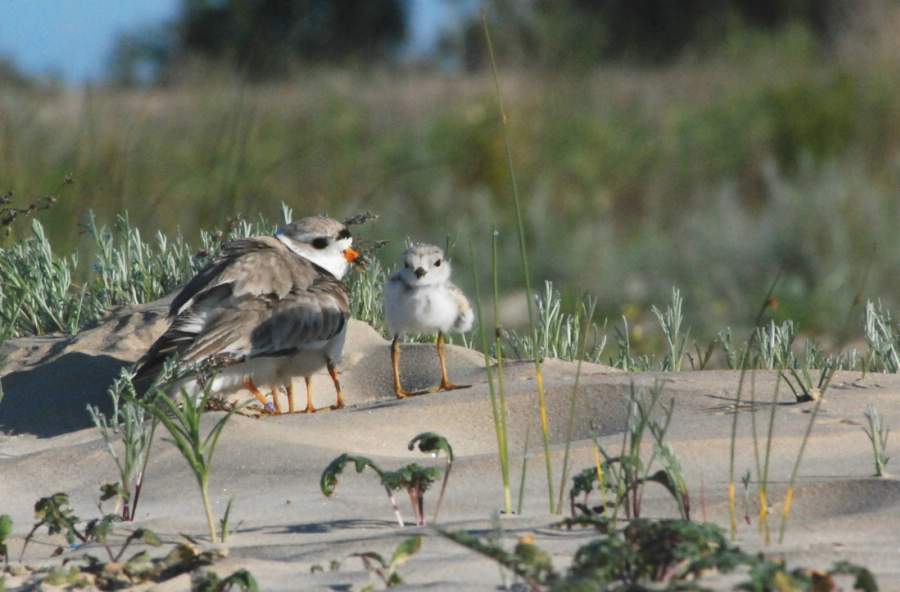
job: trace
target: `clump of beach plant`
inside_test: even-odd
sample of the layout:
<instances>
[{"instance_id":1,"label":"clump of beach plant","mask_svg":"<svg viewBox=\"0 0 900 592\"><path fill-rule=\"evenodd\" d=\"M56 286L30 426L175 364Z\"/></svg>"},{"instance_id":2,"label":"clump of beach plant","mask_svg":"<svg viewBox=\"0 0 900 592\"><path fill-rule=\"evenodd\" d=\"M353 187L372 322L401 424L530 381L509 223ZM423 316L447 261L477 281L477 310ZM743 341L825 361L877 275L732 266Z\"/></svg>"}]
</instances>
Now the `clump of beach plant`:
<instances>
[{"instance_id":1,"label":"clump of beach plant","mask_svg":"<svg viewBox=\"0 0 900 592\"><path fill-rule=\"evenodd\" d=\"M869 439L872 446L875 469L875 476L879 477L888 476L885 468L890 459L887 455L886 451L886 447L890 429L886 421L879 413L874 404L868 403L865 415L867 424L863 429Z\"/></svg>"},{"instance_id":2,"label":"clump of beach plant","mask_svg":"<svg viewBox=\"0 0 900 592\"><path fill-rule=\"evenodd\" d=\"M389 560L379 553L372 551L354 554L350 556L359 558L368 572L378 577L384 587L389 588L403 584L404 580L398 572L399 568L420 550L422 542L421 536L415 536L401 542L395 549ZM362 588L363 592L374 590L374 585L370 583Z\"/></svg>"},{"instance_id":3,"label":"clump of beach plant","mask_svg":"<svg viewBox=\"0 0 900 592\"><path fill-rule=\"evenodd\" d=\"M828 357L818 371L818 378L813 380L809 367L805 362L799 370L793 367L780 371L781 378L790 389L798 403L816 401L823 397L838 367L838 361Z\"/></svg>"},{"instance_id":4,"label":"clump of beach plant","mask_svg":"<svg viewBox=\"0 0 900 592\"><path fill-rule=\"evenodd\" d=\"M516 357L522 359L530 359L537 355L542 358L555 358L565 360L583 360L598 364L601 360L606 349L607 337L604 331L605 326L593 322L593 310L597 307L594 299L586 295L578 304L574 313L567 313L563 311L561 294L550 281L544 281L544 293L536 296L538 328L537 341L533 341L533 335L529 333L522 334L512 331L506 333L506 342ZM585 347L581 346L584 341Z\"/></svg>"},{"instance_id":5,"label":"clump of beach plant","mask_svg":"<svg viewBox=\"0 0 900 592\"><path fill-rule=\"evenodd\" d=\"M224 427L240 407L234 406L221 418L215 424L204 437L201 433L201 419L209 397L208 387L203 393L199 401L195 401L186 391L181 390L181 404L176 403L173 399L163 394L158 394L150 400L140 400L140 405L151 415L164 426L194 474L198 484L206 516L210 538L214 544L220 541L210 503L208 489L210 471L215 450Z\"/></svg>"},{"instance_id":6,"label":"clump of beach plant","mask_svg":"<svg viewBox=\"0 0 900 592\"><path fill-rule=\"evenodd\" d=\"M880 303L876 304L870 301L866 304L865 329L865 336L874 366L886 372L896 373L900 371L900 331L896 330L892 316L889 310Z\"/></svg>"},{"instance_id":7,"label":"clump of beach plant","mask_svg":"<svg viewBox=\"0 0 900 592\"><path fill-rule=\"evenodd\" d=\"M666 309L665 313L659 310L655 305L651 307L651 311L657 318L661 329L665 337L668 348L668 352L663 361L662 370L675 371L680 371L682 367L682 362L690 332L689 328L685 330L682 326L684 318L683 311L683 299L678 288L672 287L672 302Z\"/></svg>"},{"instance_id":8,"label":"clump of beach plant","mask_svg":"<svg viewBox=\"0 0 900 592\"><path fill-rule=\"evenodd\" d=\"M836 576L849 576L852 580L852 589L864 592L875 592L879 590L875 577L867 568L844 561L837 562L828 570L814 570L806 568L795 568L789 571L783 561L763 559L759 559L752 563L750 570L750 580L739 584L736 589L751 592L762 592L772 590L791 590L830 591L839 589L834 580Z\"/></svg>"},{"instance_id":9,"label":"clump of beach plant","mask_svg":"<svg viewBox=\"0 0 900 592\"><path fill-rule=\"evenodd\" d=\"M622 508L627 518L640 518L644 487L649 483L656 483L664 487L676 501L681 517L689 521L691 508L689 492L675 451L664 441L674 409L674 399L667 405L660 403L663 389L661 383L656 383L649 391L637 390L633 383L630 391L628 420L619 454L614 456L595 442L597 449L604 459L595 466L585 469L574 477L570 495L570 509L574 518L580 510L583 514L590 515L604 511L606 507L613 507L615 517ZM596 508L587 507L587 499L596 482L601 495L612 494L612 500ZM654 443L652 454L645 460L641 453L642 444L648 432ZM576 502L579 495L583 497L581 503ZM653 470L658 461L661 468ZM657 410L661 411L661 416L656 418Z\"/></svg>"},{"instance_id":10,"label":"clump of beach plant","mask_svg":"<svg viewBox=\"0 0 900 592\"><path fill-rule=\"evenodd\" d=\"M113 406L112 414L108 418L99 408L89 405L87 409L97 429L101 435L116 466L119 478L118 483L111 485L104 493L104 500L114 496L122 508L122 520L132 521L136 514L153 440L158 422L147 410L136 402L137 397L132 380L131 373L124 369L109 391ZM115 444L121 440L121 454Z\"/></svg>"},{"instance_id":11,"label":"clump of beach plant","mask_svg":"<svg viewBox=\"0 0 900 592\"><path fill-rule=\"evenodd\" d=\"M513 551L507 551L499 542L480 538L465 532L437 531L443 536L494 561L514 574L530 591L633 590L657 589L676 590L701 590L703 578L715 573L730 573L740 568L748 569L749 580L740 582L735 589L759 592L770 590L835 590L833 577L844 575L852 577L854 589L873 592L878 590L874 577L866 568L845 562L836 563L831 570L818 572L806 569L795 569L788 572L783 562L770 560L761 555L751 555L728 543L724 532L717 525L683 520L662 520L632 519L621 528L612 528L613 521L601 519L568 520L561 524L569 528L582 525L593 526L600 535L577 550L568 569L563 572L554 566L551 556L537 545L530 534L520 537ZM815 588L811 584L830 582L829 587Z\"/></svg>"}]
</instances>

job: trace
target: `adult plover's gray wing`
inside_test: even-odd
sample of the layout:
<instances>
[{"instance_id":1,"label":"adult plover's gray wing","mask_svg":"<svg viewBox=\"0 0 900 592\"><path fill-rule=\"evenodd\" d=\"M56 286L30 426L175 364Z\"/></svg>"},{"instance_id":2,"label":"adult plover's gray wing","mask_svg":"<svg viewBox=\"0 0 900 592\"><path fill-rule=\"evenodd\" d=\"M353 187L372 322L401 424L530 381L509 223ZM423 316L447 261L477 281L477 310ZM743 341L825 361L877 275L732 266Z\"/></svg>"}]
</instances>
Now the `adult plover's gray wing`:
<instances>
[{"instance_id":1,"label":"adult plover's gray wing","mask_svg":"<svg viewBox=\"0 0 900 592\"><path fill-rule=\"evenodd\" d=\"M285 355L333 338L343 330L349 317L349 299L345 286L327 272L290 252L281 242L272 238L263 237L236 241L225 246L222 254L186 285L173 302L171 312L175 317L169 329L151 348L141 361L135 383L154 378L168 357L176 354L183 365L215 361L217 366L246 362L249 376L253 374L254 360Z\"/></svg>"}]
</instances>

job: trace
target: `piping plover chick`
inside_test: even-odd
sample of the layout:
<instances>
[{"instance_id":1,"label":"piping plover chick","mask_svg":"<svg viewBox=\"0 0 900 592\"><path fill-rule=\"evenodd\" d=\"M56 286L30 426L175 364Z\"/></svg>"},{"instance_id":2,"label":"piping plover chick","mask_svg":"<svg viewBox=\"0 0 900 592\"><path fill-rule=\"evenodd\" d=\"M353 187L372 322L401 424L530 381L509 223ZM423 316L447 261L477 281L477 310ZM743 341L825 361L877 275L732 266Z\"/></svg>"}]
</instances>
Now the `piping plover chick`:
<instances>
[{"instance_id":1,"label":"piping plover chick","mask_svg":"<svg viewBox=\"0 0 900 592\"><path fill-rule=\"evenodd\" d=\"M461 290L450 281L451 266L440 247L421 243L411 245L403 255L403 266L387 280L384 291L384 310L387 327L393 337L391 348L392 371L395 394L400 398L423 393L465 388L470 385L453 385L448 378L444 350L444 332L464 332L471 329L474 317L470 303ZM441 383L430 391L408 392L402 386L399 371L400 347L400 337L404 334L432 333L437 331L436 347L441 371Z\"/></svg>"}]
</instances>

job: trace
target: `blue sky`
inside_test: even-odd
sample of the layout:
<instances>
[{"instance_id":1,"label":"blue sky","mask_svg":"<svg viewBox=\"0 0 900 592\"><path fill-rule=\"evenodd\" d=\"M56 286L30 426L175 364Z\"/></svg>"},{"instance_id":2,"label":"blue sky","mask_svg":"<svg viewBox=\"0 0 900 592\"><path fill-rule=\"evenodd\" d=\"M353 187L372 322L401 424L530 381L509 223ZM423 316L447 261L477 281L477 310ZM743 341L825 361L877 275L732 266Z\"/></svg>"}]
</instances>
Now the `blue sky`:
<instances>
[{"instance_id":1,"label":"blue sky","mask_svg":"<svg viewBox=\"0 0 900 592\"><path fill-rule=\"evenodd\" d=\"M77 83L101 80L109 53L118 34L135 28L160 22L175 15L181 0L0 0L0 56L9 57L26 73L39 75L50 73L69 83ZM454 5L459 9L459 3L438 0L409 0L411 27L410 49L417 51L427 50L432 46L444 24L453 19Z\"/></svg>"}]
</instances>

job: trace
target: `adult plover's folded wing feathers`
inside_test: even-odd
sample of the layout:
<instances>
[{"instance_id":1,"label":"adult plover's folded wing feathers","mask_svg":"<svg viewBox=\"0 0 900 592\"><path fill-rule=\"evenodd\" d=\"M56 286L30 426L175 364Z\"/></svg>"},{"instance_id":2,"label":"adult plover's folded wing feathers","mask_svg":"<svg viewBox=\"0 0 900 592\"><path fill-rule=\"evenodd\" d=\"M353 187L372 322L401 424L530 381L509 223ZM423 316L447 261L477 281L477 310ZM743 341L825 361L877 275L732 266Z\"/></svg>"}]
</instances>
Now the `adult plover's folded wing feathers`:
<instances>
[{"instance_id":1,"label":"adult plover's folded wing feathers","mask_svg":"<svg viewBox=\"0 0 900 592\"><path fill-rule=\"evenodd\" d=\"M203 299L206 292L225 284L230 284L232 289L231 295L237 297L245 295L264 295L271 294L282 299L294 287L295 279L292 270L295 258L280 241L271 237L255 237L230 242L223 245L222 253L195 276L181 291L172 302L170 309L170 316L176 316L189 307L198 299Z\"/></svg>"},{"instance_id":2,"label":"adult plover's folded wing feathers","mask_svg":"<svg viewBox=\"0 0 900 592\"><path fill-rule=\"evenodd\" d=\"M153 345L140 362L135 381L140 391L145 390L161 370L166 359L175 354L183 365L211 363L218 368L267 356L282 356L324 343L343 331L349 318L349 296L343 283L311 262L295 256L278 240L266 236L232 242L224 247L222 255L212 262L184 287L172 303L171 312L175 317L170 327Z\"/></svg>"}]
</instances>

